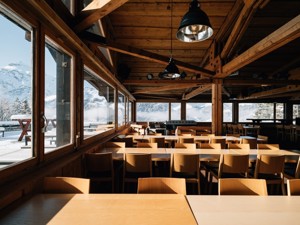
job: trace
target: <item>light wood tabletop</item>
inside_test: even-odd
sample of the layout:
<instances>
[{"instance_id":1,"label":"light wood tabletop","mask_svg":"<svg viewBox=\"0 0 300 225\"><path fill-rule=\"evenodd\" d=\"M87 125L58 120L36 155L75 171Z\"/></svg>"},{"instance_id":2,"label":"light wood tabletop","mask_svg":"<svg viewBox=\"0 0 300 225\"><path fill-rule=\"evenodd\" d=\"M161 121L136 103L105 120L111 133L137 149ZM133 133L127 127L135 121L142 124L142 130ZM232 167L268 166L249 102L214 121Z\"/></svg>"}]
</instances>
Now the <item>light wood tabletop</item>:
<instances>
[{"instance_id":1,"label":"light wood tabletop","mask_svg":"<svg viewBox=\"0 0 300 225\"><path fill-rule=\"evenodd\" d=\"M264 225L281 225L285 224L294 225L300 225L300 196L205 196L189 195L186 196L191 208L198 223L204 225L208 224L229 225L251 225L255 224Z\"/></svg>"},{"instance_id":2,"label":"light wood tabletop","mask_svg":"<svg viewBox=\"0 0 300 225\"><path fill-rule=\"evenodd\" d=\"M67 225L87 225L91 224L95 225L99 224L108 225L132 225L136 224L157 225L177 225L181 225L186 224L190 225L197 224L192 212L184 195L174 194L41 194L35 196L31 199L20 206L0 220L0 224L11 225L21 224L26 225L58 224Z\"/></svg>"}]
</instances>

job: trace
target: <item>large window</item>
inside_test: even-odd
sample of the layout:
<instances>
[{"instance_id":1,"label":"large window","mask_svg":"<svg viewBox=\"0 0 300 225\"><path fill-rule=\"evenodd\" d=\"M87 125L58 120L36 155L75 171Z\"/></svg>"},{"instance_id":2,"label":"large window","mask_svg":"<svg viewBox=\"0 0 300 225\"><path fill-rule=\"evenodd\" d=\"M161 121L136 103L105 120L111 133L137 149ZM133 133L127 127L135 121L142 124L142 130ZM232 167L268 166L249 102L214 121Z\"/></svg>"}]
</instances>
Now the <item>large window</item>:
<instances>
[{"instance_id":1,"label":"large window","mask_svg":"<svg viewBox=\"0 0 300 225\"><path fill-rule=\"evenodd\" d=\"M140 102L136 104L136 120L138 121L159 122L166 121L168 120L169 110L169 104L167 103L146 103Z\"/></svg>"},{"instance_id":2,"label":"large window","mask_svg":"<svg viewBox=\"0 0 300 225\"><path fill-rule=\"evenodd\" d=\"M181 118L181 103L171 103L171 120L180 120Z\"/></svg>"},{"instance_id":3,"label":"large window","mask_svg":"<svg viewBox=\"0 0 300 225\"><path fill-rule=\"evenodd\" d=\"M115 105L114 101L115 91L112 87L98 77L89 69L85 67L84 74L84 137L88 137L97 134L101 133L114 128L115 120Z\"/></svg>"},{"instance_id":4,"label":"large window","mask_svg":"<svg viewBox=\"0 0 300 225\"><path fill-rule=\"evenodd\" d=\"M186 119L189 120L193 120L197 122L211 122L212 120L212 104L210 103L187 103L186 106Z\"/></svg>"},{"instance_id":5,"label":"large window","mask_svg":"<svg viewBox=\"0 0 300 225\"><path fill-rule=\"evenodd\" d=\"M68 53L55 43L49 39L46 39L45 50L45 106L44 106L46 125L44 133L45 141L44 139L45 152L51 151L54 149L71 143L71 117L72 119L71 110L72 94L71 92L72 58L69 53Z\"/></svg>"},{"instance_id":6,"label":"large window","mask_svg":"<svg viewBox=\"0 0 300 225\"><path fill-rule=\"evenodd\" d=\"M293 119L298 118L300 117L300 104L294 104L293 107Z\"/></svg>"},{"instance_id":7,"label":"large window","mask_svg":"<svg viewBox=\"0 0 300 225\"><path fill-rule=\"evenodd\" d=\"M276 103L275 108L276 106L276 119L284 119L284 104L282 103Z\"/></svg>"},{"instance_id":8,"label":"large window","mask_svg":"<svg viewBox=\"0 0 300 225\"><path fill-rule=\"evenodd\" d=\"M0 5L0 28L1 32L0 39L0 169L11 164L30 158L34 156L31 142L25 143L25 139L30 137L32 125L32 112L33 72L33 44L34 40L33 29L21 18L19 18Z\"/></svg>"},{"instance_id":9,"label":"large window","mask_svg":"<svg viewBox=\"0 0 300 225\"><path fill-rule=\"evenodd\" d=\"M121 126L125 124L125 96L121 93L119 91L118 96L118 126Z\"/></svg>"},{"instance_id":10,"label":"large window","mask_svg":"<svg viewBox=\"0 0 300 225\"><path fill-rule=\"evenodd\" d=\"M233 104L231 103L223 103L223 122L232 122L233 118Z\"/></svg>"},{"instance_id":11,"label":"large window","mask_svg":"<svg viewBox=\"0 0 300 225\"><path fill-rule=\"evenodd\" d=\"M239 122L251 122L251 120L246 120L249 119L274 119L274 104L272 103L239 103Z\"/></svg>"}]
</instances>

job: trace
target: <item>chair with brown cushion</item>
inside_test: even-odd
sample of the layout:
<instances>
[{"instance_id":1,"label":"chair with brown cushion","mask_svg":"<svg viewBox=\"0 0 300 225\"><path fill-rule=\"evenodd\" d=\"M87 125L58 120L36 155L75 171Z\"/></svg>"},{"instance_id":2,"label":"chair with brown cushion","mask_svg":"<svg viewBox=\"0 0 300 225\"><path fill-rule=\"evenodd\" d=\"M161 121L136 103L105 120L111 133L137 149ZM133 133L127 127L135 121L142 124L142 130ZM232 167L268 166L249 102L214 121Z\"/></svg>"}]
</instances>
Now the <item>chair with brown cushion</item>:
<instances>
[{"instance_id":1,"label":"chair with brown cushion","mask_svg":"<svg viewBox=\"0 0 300 225\"><path fill-rule=\"evenodd\" d=\"M125 148L126 144L125 146L125 142L107 142L103 145L105 145L105 147L110 148Z\"/></svg>"},{"instance_id":2,"label":"chair with brown cushion","mask_svg":"<svg viewBox=\"0 0 300 225\"><path fill-rule=\"evenodd\" d=\"M150 143L157 143L157 147L160 148L165 148L165 137L151 137L149 140Z\"/></svg>"},{"instance_id":3,"label":"chair with brown cushion","mask_svg":"<svg viewBox=\"0 0 300 225\"><path fill-rule=\"evenodd\" d=\"M241 144L248 144L250 145L250 149L257 149L257 139L255 138L250 138L252 139L248 138L241 138L240 143Z\"/></svg>"},{"instance_id":4,"label":"chair with brown cushion","mask_svg":"<svg viewBox=\"0 0 300 225\"><path fill-rule=\"evenodd\" d=\"M300 179L290 179L288 180L287 181L287 188L288 196L297 196L295 195L299 196L300 194Z\"/></svg>"},{"instance_id":5,"label":"chair with brown cushion","mask_svg":"<svg viewBox=\"0 0 300 225\"><path fill-rule=\"evenodd\" d=\"M181 194L186 195L186 182L184 178L180 178L160 177L153 177L149 178L139 178L138 181L138 193L154 193L163 194L167 193L174 194Z\"/></svg>"},{"instance_id":6,"label":"chair with brown cushion","mask_svg":"<svg viewBox=\"0 0 300 225\"><path fill-rule=\"evenodd\" d=\"M212 191L213 177L218 180L221 178L247 178L248 176L249 155L247 154L222 154L220 158L220 160L218 168L208 168L209 170L209 181L210 187L209 192L211 193Z\"/></svg>"},{"instance_id":7,"label":"chair with brown cushion","mask_svg":"<svg viewBox=\"0 0 300 225\"><path fill-rule=\"evenodd\" d=\"M194 137L179 137L178 142L179 143L194 143Z\"/></svg>"},{"instance_id":8,"label":"chair with brown cushion","mask_svg":"<svg viewBox=\"0 0 300 225\"><path fill-rule=\"evenodd\" d=\"M175 148L182 148L196 150L196 143L175 143Z\"/></svg>"},{"instance_id":9,"label":"chair with brown cushion","mask_svg":"<svg viewBox=\"0 0 300 225\"><path fill-rule=\"evenodd\" d=\"M266 180L262 179L244 178L222 178L220 179L219 180L219 184L218 188L219 192L219 195L251 195L268 196Z\"/></svg>"},{"instance_id":10,"label":"chair with brown cushion","mask_svg":"<svg viewBox=\"0 0 300 225\"><path fill-rule=\"evenodd\" d=\"M94 182L96 184L104 182L110 182L111 184L111 189L113 193L114 191L114 175L113 162L112 153L86 153L85 156L86 175L91 181L91 187Z\"/></svg>"},{"instance_id":11,"label":"chair with brown cushion","mask_svg":"<svg viewBox=\"0 0 300 225\"><path fill-rule=\"evenodd\" d=\"M43 183L43 187L44 193L70 193L74 194L77 193L88 194L90 189L90 181L89 179L73 177L44 177Z\"/></svg>"},{"instance_id":12,"label":"chair with brown cushion","mask_svg":"<svg viewBox=\"0 0 300 225\"><path fill-rule=\"evenodd\" d=\"M256 165L255 167L254 178L259 179L266 179L267 184L273 185L274 184L280 184L281 186L282 194L285 195L286 191L285 192L284 179L284 172L285 156L283 155L263 155L263 154L257 156Z\"/></svg>"},{"instance_id":13,"label":"chair with brown cushion","mask_svg":"<svg viewBox=\"0 0 300 225\"><path fill-rule=\"evenodd\" d=\"M264 150L264 149L267 150L280 150L279 144L257 144L257 149Z\"/></svg>"},{"instance_id":14,"label":"chair with brown cushion","mask_svg":"<svg viewBox=\"0 0 300 225\"><path fill-rule=\"evenodd\" d=\"M196 183L197 185L197 191L199 195L200 193L200 163L199 156L198 154L178 153L173 153L171 157L170 170L170 176L172 177L185 178L187 184L188 183Z\"/></svg>"},{"instance_id":15,"label":"chair with brown cushion","mask_svg":"<svg viewBox=\"0 0 300 225\"><path fill-rule=\"evenodd\" d=\"M150 143L142 142L138 142L137 144L137 148L148 148L157 149L158 147L158 143Z\"/></svg>"},{"instance_id":16,"label":"chair with brown cushion","mask_svg":"<svg viewBox=\"0 0 300 225\"><path fill-rule=\"evenodd\" d=\"M138 178L143 177L152 177L152 159L151 154L140 154L126 153L124 154L123 173L123 193L125 190L125 184L128 183L136 183L137 185L138 179Z\"/></svg>"},{"instance_id":17,"label":"chair with brown cushion","mask_svg":"<svg viewBox=\"0 0 300 225\"><path fill-rule=\"evenodd\" d=\"M221 144L221 148L224 149L226 149L226 138L217 138L211 137L209 141L210 144L219 143Z\"/></svg>"},{"instance_id":18,"label":"chair with brown cushion","mask_svg":"<svg viewBox=\"0 0 300 225\"><path fill-rule=\"evenodd\" d=\"M250 150L250 145L248 144L242 144L228 143L228 149L239 149Z\"/></svg>"}]
</instances>

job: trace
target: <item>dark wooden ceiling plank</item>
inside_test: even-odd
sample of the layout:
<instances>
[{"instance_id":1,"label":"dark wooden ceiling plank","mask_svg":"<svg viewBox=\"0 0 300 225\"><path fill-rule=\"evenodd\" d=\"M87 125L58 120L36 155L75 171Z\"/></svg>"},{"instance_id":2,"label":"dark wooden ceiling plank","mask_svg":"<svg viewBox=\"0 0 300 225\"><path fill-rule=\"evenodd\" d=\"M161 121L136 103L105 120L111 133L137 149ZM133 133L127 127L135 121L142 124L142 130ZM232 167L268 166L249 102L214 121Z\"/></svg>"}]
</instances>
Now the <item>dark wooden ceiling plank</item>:
<instances>
[{"instance_id":1,"label":"dark wooden ceiling plank","mask_svg":"<svg viewBox=\"0 0 300 225\"><path fill-rule=\"evenodd\" d=\"M106 40L105 38L98 35L87 32L83 32L81 35L82 38L89 42L92 42L101 46L106 47L114 51L121 53L148 60L159 63L160 64L167 65L169 61L168 57L157 54L141 49L121 44ZM179 60L174 59L175 62L178 67L185 70L185 71L197 73L201 73L202 75L211 77L214 73L214 72L195 66L183 62L177 61Z\"/></svg>"},{"instance_id":2,"label":"dark wooden ceiling plank","mask_svg":"<svg viewBox=\"0 0 300 225\"><path fill-rule=\"evenodd\" d=\"M275 31L241 54L222 67L222 73L216 75L216 78L224 78L228 76L232 73L258 59L271 52L292 41L299 37L300 37L300 14L286 24Z\"/></svg>"}]
</instances>

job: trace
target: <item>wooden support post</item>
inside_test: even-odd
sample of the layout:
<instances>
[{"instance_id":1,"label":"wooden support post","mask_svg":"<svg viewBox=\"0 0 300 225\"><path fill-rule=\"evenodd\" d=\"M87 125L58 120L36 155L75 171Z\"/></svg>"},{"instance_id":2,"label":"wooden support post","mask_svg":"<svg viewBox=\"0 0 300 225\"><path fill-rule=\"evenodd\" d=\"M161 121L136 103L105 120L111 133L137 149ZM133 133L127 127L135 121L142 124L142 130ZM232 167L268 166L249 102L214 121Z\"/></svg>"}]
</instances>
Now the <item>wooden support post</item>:
<instances>
[{"instance_id":1,"label":"wooden support post","mask_svg":"<svg viewBox=\"0 0 300 225\"><path fill-rule=\"evenodd\" d=\"M222 80L220 79L215 79L212 85L212 133L214 133L216 135L222 135L222 131L223 115L222 93Z\"/></svg>"}]
</instances>

